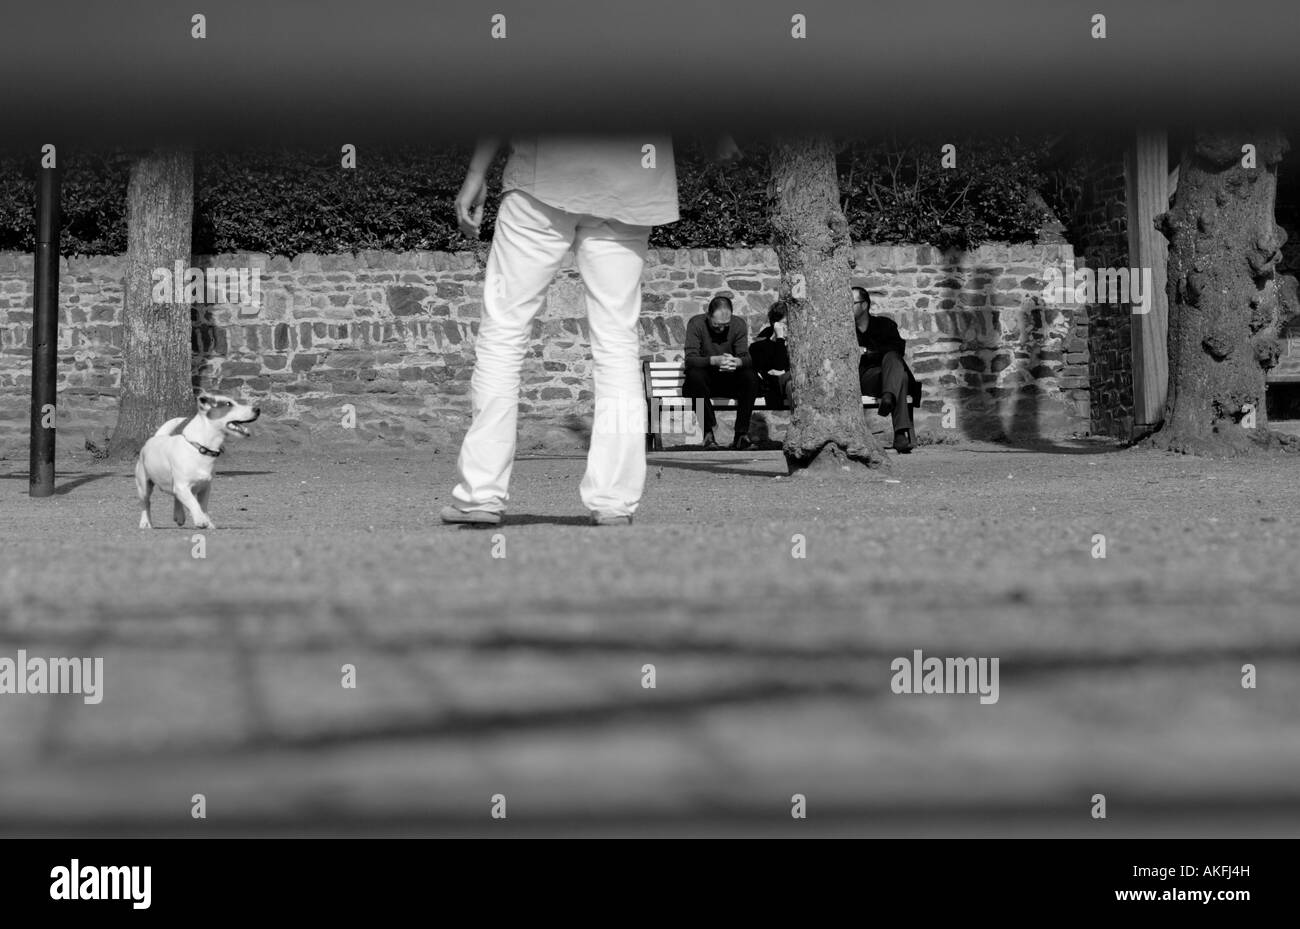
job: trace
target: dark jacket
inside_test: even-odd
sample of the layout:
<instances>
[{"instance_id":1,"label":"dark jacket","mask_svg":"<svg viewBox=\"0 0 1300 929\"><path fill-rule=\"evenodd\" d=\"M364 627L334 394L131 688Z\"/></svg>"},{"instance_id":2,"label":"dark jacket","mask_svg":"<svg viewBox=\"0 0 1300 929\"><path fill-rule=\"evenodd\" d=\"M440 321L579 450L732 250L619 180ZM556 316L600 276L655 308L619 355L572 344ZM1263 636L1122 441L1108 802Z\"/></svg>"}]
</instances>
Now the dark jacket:
<instances>
[{"instance_id":1,"label":"dark jacket","mask_svg":"<svg viewBox=\"0 0 1300 929\"><path fill-rule=\"evenodd\" d=\"M870 315L866 331L859 330L855 324L858 343L864 350L860 360L859 369L860 373L871 368L881 367L885 354L895 351L903 361L909 381L909 393L915 404L919 405L922 393L921 385L907 364L905 358L906 341L902 338L895 322L887 317Z\"/></svg>"},{"instance_id":2,"label":"dark jacket","mask_svg":"<svg viewBox=\"0 0 1300 929\"><path fill-rule=\"evenodd\" d=\"M775 326L769 325L760 331L750 344L749 349L756 369L765 375L768 370L788 371L789 367L789 358L786 340L775 338Z\"/></svg>"},{"instance_id":3,"label":"dark jacket","mask_svg":"<svg viewBox=\"0 0 1300 929\"><path fill-rule=\"evenodd\" d=\"M685 339L685 364L689 367L710 367L710 357L730 354L739 358L742 367L753 367L749 349L747 323L733 313L725 337L716 338L709 327L707 314L699 314L688 322Z\"/></svg>"},{"instance_id":4,"label":"dark jacket","mask_svg":"<svg viewBox=\"0 0 1300 929\"><path fill-rule=\"evenodd\" d=\"M906 344L893 320L883 316L871 315L868 319L868 325L866 331L858 330L855 322L855 331L857 335L858 344L865 349L862 362L865 367L879 367L885 353L894 351L903 357Z\"/></svg>"}]
</instances>

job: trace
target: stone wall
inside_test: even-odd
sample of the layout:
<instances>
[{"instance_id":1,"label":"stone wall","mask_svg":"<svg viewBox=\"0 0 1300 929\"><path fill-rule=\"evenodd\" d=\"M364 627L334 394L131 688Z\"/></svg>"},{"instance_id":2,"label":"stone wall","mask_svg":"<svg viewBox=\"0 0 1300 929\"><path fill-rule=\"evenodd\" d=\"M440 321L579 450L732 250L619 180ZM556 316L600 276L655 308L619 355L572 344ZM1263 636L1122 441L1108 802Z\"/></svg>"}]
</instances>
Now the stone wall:
<instances>
[{"instance_id":1,"label":"stone wall","mask_svg":"<svg viewBox=\"0 0 1300 929\"><path fill-rule=\"evenodd\" d=\"M261 271L263 300L260 308L228 304L194 306L194 367L202 387L255 396L265 412L259 434L284 440L334 438L453 444L467 423L474 340L482 307L482 271L473 253L371 253L283 258L247 254L194 259L195 267L255 267ZM943 253L928 247L859 247L857 277L884 294L874 300L877 311L894 317L909 342L909 361L926 388L918 429L972 437L1052 438L1089 431L1088 326L1083 311L1042 303L1046 268L1067 269L1074 257L1069 244L985 246L970 252ZM60 262L59 425L62 441L101 440L114 423L120 366L123 258L86 258ZM523 451L583 442L592 406L588 336L582 286L570 256L534 326L522 376ZM733 294L736 310L758 330L777 291L777 265L771 249L697 250L653 250L644 276L643 356L658 359L681 358L686 321L720 291ZM0 253L0 441L11 455L26 439L30 379L32 259L28 254ZM349 405L355 412L355 429L344 429Z\"/></svg>"},{"instance_id":2,"label":"stone wall","mask_svg":"<svg viewBox=\"0 0 1300 929\"><path fill-rule=\"evenodd\" d=\"M1084 308L1046 304L1041 296L1048 267L1065 274L1074 264L1073 249L1067 244L988 245L969 252L942 252L930 247L858 247L859 272L867 289L885 293L873 298L873 310L895 319L908 343L908 362L925 387L918 430L940 433L953 430L968 438L1004 437L1018 441L1058 438L1089 433L1088 326Z\"/></svg>"}]
</instances>

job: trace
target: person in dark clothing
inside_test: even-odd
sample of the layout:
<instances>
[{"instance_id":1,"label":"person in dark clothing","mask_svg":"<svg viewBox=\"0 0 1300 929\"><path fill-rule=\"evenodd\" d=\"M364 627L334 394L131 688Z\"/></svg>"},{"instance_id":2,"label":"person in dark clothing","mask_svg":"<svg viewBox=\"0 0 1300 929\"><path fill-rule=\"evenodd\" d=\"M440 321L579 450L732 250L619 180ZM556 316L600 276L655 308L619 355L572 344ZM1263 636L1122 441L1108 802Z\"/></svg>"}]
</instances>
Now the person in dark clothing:
<instances>
[{"instance_id":1,"label":"person in dark clothing","mask_svg":"<svg viewBox=\"0 0 1300 929\"><path fill-rule=\"evenodd\" d=\"M713 435L717 419L710 399L715 395L734 399L737 404L735 437L730 448L743 450L752 446L748 436L754 401L758 392L749 346L747 326L744 320L733 315L731 299L720 295L710 301L707 312L693 317L687 325L685 340L685 379L682 395L704 401L704 446L718 446Z\"/></svg>"},{"instance_id":2,"label":"person in dark clothing","mask_svg":"<svg viewBox=\"0 0 1300 929\"><path fill-rule=\"evenodd\" d=\"M768 311L768 325L757 334L750 345L750 354L769 409L780 409L788 407L789 359L785 334L785 318L787 310L783 301L776 301Z\"/></svg>"},{"instance_id":3,"label":"person in dark clothing","mask_svg":"<svg viewBox=\"0 0 1300 929\"><path fill-rule=\"evenodd\" d=\"M900 453L911 453L915 443L910 399L919 404L921 393L921 386L904 360L906 342L901 338L897 325L887 317L873 316L870 312L870 295L864 288L854 286L853 293L855 323L858 343L864 350L859 363L860 386L863 394L880 398L879 416L892 415L894 431L894 449Z\"/></svg>"}]
</instances>

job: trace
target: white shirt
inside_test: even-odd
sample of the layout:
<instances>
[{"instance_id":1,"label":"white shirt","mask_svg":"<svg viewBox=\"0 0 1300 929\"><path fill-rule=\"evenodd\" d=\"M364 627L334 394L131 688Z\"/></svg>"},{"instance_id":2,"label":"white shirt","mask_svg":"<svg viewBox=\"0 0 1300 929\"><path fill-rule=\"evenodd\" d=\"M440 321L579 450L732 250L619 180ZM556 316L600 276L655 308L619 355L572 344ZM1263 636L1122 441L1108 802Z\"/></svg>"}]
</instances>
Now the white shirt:
<instances>
[{"instance_id":1,"label":"white shirt","mask_svg":"<svg viewBox=\"0 0 1300 929\"><path fill-rule=\"evenodd\" d=\"M671 136L652 134L612 136L543 135L511 137L511 152L503 173L503 190L520 189L549 205L570 212L609 218L635 225L654 226L679 220L677 184ZM654 145L654 167L647 167L647 145Z\"/></svg>"}]
</instances>

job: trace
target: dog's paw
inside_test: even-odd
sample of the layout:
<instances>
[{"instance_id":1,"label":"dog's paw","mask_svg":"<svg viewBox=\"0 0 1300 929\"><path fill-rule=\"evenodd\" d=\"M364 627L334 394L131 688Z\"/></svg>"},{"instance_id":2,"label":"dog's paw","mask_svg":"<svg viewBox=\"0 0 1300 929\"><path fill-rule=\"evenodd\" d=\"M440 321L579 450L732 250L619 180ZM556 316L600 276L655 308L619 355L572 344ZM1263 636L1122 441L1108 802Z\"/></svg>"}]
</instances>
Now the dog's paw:
<instances>
[{"instance_id":1,"label":"dog's paw","mask_svg":"<svg viewBox=\"0 0 1300 929\"><path fill-rule=\"evenodd\" d=\"M214 523L208 518L204 517L195 521L195 529L215 529L216 527Z\"/></svg>"},{"instance_id":2,"label":"dog's paw","mask_svg":"<svg viewBox=\"0 0 1300 929\"><path fill-rule=\"evenodd\" d=\"M138 525L140 529L152 529L153 527L150 521L147 517L142 517Z\"/></svg>"}]
</instances>

